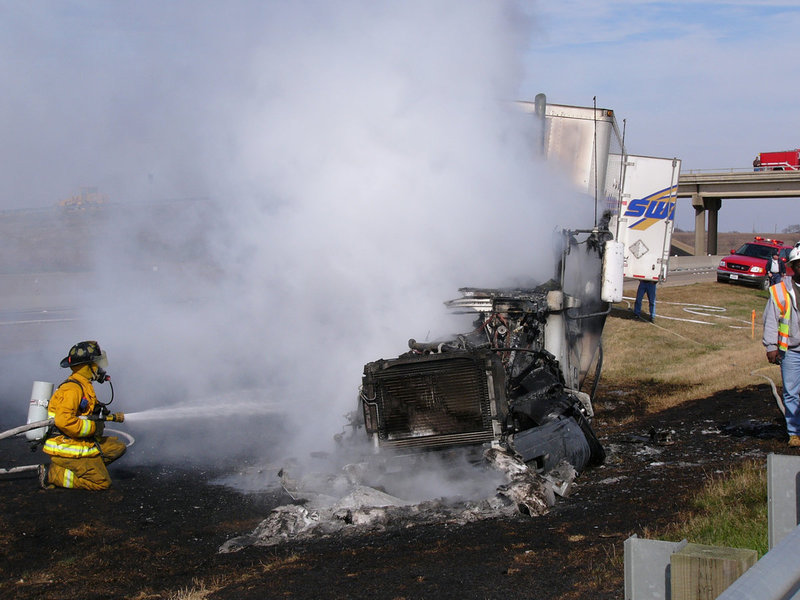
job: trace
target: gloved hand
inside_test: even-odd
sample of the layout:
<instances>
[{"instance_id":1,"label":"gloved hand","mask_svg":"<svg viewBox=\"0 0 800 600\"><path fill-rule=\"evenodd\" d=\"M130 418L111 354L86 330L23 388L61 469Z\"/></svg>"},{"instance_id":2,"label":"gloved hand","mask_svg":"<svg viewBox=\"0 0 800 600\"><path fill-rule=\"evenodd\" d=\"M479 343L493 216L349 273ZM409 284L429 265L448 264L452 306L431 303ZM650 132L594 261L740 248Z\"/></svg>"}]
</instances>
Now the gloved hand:
<instances>
[{"instance_id":1,"label":"gloved hand","mask_svg":"<svg viewBox=\"0 0 800 600\"><path fill-rule=\"evenodd\" d=\"M124 420L124 413L120 412L115 413L111 414L105 419L108 421L119 422L123 422Z\"/></svg>"},{"instance_id":2,"label":"gloved hand","mask_svg":"<svg viewBox=\"0 0 800 600\"><path fill-rule=\"evenodd\" d=\"M96 427L95 430L95 437L102 437L104 432L104 421L102 420L98 420L94 422Z\"/></svg>"}]
</instances>

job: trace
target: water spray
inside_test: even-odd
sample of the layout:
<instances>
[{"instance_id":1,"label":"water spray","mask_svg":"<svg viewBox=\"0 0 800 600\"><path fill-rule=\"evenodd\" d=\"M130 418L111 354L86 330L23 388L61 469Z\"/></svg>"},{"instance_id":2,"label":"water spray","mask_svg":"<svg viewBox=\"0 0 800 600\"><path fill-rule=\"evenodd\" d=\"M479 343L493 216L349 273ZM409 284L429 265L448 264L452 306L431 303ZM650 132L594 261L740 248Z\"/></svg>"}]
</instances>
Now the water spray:
<instances>
[{"instance_id":1,"label":"water spray","mask_svg":"<svg viewBox=\"0 0 800 600\"><path fill-rule=\"evenodd\" d=\"M165 408L154 408L125 414L125 422L138 422L159 420L176 419L182 420L191 419L218 418L221 413L220 404L211 405L207 404L197 404ZM225 413L232 413L244 415L275 414L282 412L277 403L263 402L224 402Z\"/></svg>"}]
</instances>

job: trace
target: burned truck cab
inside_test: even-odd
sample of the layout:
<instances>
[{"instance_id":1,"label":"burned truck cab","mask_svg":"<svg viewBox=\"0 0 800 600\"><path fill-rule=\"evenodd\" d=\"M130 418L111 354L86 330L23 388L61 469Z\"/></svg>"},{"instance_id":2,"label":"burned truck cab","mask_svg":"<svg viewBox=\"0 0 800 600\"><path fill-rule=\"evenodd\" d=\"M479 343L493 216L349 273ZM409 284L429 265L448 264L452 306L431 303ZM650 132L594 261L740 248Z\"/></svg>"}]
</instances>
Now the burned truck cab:
<instances>
[{"instance_id":1,"label":"burned truck cab","mask_svg":"<svg viewBox=\"0 0 800 600\"><path fill-rule=\"evenodd\" d=\"M365 429L377 449L433 450L462 446L494 447L512 453L538 472L548 471L564 460L578 471L604 460L604 452L592 429L592 394L580 390L593 363L595 367L595 387L602 363L600 338L610 303L603 299L604 260L611 237L604 229L581 232L573 231L563 233L561 255L554 279L530 289L499 289L461 288L461 297L444 303L453 311L472 316L471 330L445 340L421 343L410 339L408 351L393 359L381 359L365 365L359 401Z\"/></svg>"}]
</instances>

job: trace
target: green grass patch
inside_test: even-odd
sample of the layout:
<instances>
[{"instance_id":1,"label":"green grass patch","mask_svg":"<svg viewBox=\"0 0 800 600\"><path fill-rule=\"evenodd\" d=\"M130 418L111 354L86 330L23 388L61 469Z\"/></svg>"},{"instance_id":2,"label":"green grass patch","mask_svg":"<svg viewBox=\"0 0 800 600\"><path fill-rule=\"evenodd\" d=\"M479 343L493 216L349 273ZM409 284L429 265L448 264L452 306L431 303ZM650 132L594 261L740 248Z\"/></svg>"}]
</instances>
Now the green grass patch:
<instances>
[{"instance_id":1,"label":"green grass patch","mask_svg":"<svg viewBox=\"0 0 800 600\"><path fill-rule=\"evenodd\" d=\"M693 543L716 546L755 549L761 558L768 550L767 492L766 465L750 461L728 472L712 476L701 493L693 501L690 513L684 522L676 523L667 533L667 537L674 540L685 539Z\"/></svg>"}]
</instances>

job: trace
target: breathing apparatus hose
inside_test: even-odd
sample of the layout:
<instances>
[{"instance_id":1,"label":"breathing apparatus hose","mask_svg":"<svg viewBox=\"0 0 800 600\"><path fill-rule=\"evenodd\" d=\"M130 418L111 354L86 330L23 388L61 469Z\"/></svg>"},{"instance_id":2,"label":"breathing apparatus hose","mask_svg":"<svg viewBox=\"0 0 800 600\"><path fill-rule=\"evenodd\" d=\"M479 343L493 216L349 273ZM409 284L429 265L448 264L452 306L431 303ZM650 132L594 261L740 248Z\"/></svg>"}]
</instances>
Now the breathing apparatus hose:
<instances>
[{"instance_id":1,"label":"breathing apparatus hose","mask_svg":"<svg viewBox=\"0 0 800 600\"><path fill-rule=\"evenodd\" d=\"M106 412L106 415L109 411L108 407L114 400L114 388L111 379L107 374L103 373L103 378L96 381L101 384L107 381L109 385L111 392L111 396L108 402L102 402L98 400L97 403L101 408L101 410Z\"/></svg>"}]
</instances>

